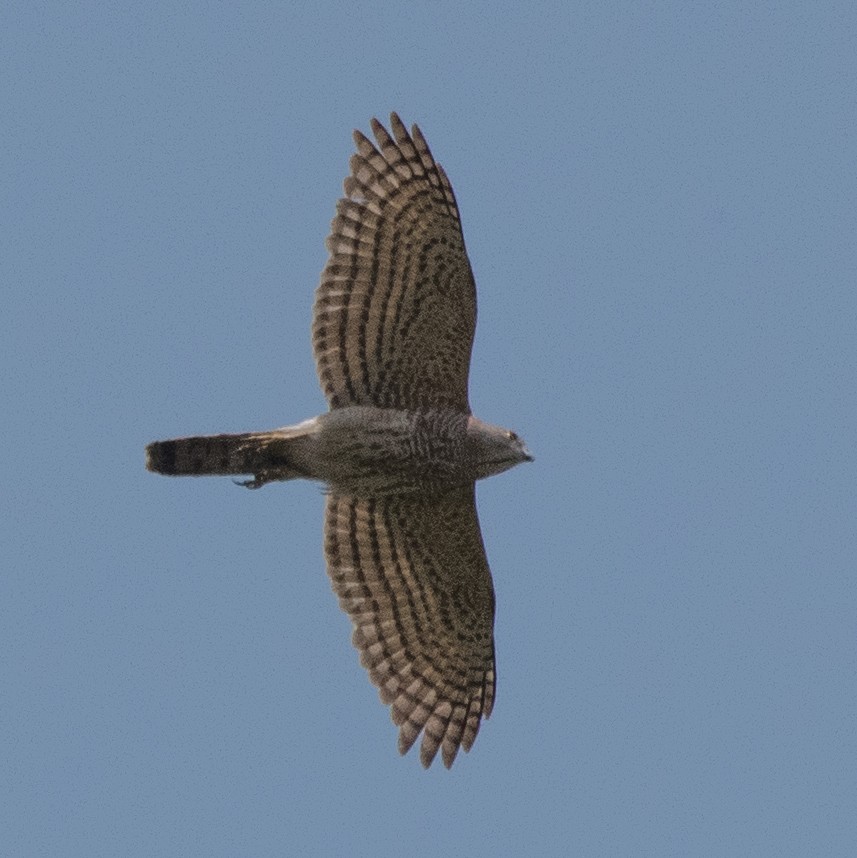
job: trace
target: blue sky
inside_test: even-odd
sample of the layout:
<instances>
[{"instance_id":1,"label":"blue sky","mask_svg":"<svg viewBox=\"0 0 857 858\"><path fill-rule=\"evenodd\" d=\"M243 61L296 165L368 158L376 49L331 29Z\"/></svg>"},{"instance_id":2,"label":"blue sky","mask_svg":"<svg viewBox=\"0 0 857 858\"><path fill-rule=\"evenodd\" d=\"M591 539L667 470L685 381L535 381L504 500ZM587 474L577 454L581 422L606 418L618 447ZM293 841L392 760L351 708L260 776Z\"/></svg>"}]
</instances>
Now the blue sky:
<instances>
[{"instance_id":1,"label":"blue sky","mask_svg":"<svg viewBox=\"0 0 857 858\"><path fill-rule=\"evenodd\" d=\"M3 571L0 577L0 853L11 855L778 855L852 855L857 841L857 648L857 553L855 151L857 13L851 3L606 3L466 4L7 4L2 14L0 316ZM420 125L456 188L481 305L470 387L475 412L524 435L537 461L479 485L480 518L497 590L498 693L494 715L450 772L395 753L395 729L363 672L323 569L320 488L294 482L247 493L225 479L165 480L144 471L143 445L157 437L281 426L323 411L309 344L310 313L330 220L352 148L350 131L394 110Z\"/></svg>"}]
</instances>

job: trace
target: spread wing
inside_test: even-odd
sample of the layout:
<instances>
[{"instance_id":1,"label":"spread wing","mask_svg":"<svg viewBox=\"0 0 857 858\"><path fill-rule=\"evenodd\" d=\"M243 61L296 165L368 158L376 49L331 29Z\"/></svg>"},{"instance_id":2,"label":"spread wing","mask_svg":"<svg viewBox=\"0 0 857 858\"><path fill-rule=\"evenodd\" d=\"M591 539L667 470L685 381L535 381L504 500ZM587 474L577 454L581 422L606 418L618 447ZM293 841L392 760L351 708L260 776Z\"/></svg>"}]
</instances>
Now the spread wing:
<instances>
[{"instance_id":1,"label":"spread wing","mask_svg":"<svg viewBox=\"0 0 857 858\"><path fill-rule=\"evenodd\" d=\"M312 331L313 346L320 383L332 409L354 404L401 408L449 407L469 413L468 372L476 321L476 289L465 247L456 200L447 176L434 159L417 125L409 133L395 112L391 116L392 137L375 118L371 122L378 146L355 130L356 153L351 158L351 173L344 182L345 197L339 200L327 244L330 254L316 294Z\"/></svg>"},{"instance_id":2,"label":"spread wing","mask_svg":"<svg viewBox=\"0 0 857 858\"><path fill-rule=\"evenodd\" d=\"M460 746L468 752L476 737L482 716L489 717L493 705L495 686L493 633L494 595L476 512L473 486L430 498L423 496L361 498L333 493L326 498L325 551L333 588L354 624L353 641L384 703L390 705L393 721L400 727L399 750L404 754L423 733L420 756L422 764L428 768L440 748L445 766L450 767Z\"/></svg>"}]
</instances>

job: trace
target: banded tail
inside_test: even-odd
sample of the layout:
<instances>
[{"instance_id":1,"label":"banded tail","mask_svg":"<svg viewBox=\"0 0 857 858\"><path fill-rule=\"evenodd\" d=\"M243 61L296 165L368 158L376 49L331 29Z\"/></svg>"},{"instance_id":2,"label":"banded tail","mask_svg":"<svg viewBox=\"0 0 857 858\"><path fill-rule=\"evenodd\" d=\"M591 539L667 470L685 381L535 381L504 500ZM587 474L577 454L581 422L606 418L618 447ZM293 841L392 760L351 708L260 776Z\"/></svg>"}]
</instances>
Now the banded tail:
<instances>
[{"instance_id":1,"label":"banded tail","mask_svg":"<svg viewBox=\"0 0 857 858\"><path fill-rule=\"evenodd\" d=\"M284 480L305 476L295 465L289 449L296 435L303 434L294 432L297 426L270 432L262 432L190 437L153 442L146 446L146 466L149 471L166 475L254 475L254 479L243 484L255 488L273 480Z\"/></svg>"}]
</instances>

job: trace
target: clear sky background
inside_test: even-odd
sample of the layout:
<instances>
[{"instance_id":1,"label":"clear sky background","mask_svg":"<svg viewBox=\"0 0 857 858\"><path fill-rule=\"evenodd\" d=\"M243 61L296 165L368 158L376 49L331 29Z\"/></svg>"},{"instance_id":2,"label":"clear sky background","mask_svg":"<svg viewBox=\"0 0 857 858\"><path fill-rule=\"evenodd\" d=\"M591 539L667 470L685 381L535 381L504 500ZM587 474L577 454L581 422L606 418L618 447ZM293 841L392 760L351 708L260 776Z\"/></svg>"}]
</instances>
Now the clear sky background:
<instances>
[{"instance_id":1,"label":"clear sky background","mask_svg":"<svg viewBox=\"0 0 857 858\"><path fill-rule=\"evenodd\" d=\"M857 18L853 3L597 3L546 4L5 3L0 30L0 198L2 549L0 590L0 854L19 856L451 855L852 856L857 848L857 255L855 251ZM245 492L224 478L171 480L145 472L143 446L158 437L281 426L323 411L309 344L310 312L330 221L352 149L351 130L395 110L420 125L456 187L481 304L470 386L475 412L524 435L537 460L478 486L480 516L497 592L498 703L472 751L448 770L396 754L396 732L359 662L322 565L320 487L296 482Z\"/></svg>"}]
</instances>

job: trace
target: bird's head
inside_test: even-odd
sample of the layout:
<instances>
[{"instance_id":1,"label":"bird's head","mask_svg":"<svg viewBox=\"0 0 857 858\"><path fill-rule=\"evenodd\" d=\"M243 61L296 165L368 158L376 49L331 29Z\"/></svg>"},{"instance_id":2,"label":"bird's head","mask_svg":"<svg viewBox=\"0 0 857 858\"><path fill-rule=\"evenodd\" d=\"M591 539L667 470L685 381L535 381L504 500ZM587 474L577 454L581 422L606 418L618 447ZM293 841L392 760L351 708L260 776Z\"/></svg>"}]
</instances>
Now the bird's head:
<instances>
[{"instance_id":1,"label":"bird's head","mask_svg":"<svg viewBox=\"0 0 857 858\"><path fill-rule=\"evenodd\" d=\"M534 461L523 440L513 431L487 423L471 415L467 422L467 444L469 457L474 466L477 479L500 473L522 462Z\"/></svg>"}]
</instances>

